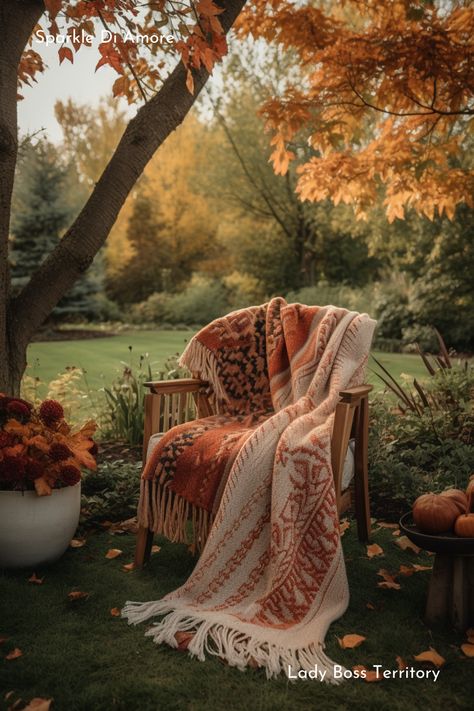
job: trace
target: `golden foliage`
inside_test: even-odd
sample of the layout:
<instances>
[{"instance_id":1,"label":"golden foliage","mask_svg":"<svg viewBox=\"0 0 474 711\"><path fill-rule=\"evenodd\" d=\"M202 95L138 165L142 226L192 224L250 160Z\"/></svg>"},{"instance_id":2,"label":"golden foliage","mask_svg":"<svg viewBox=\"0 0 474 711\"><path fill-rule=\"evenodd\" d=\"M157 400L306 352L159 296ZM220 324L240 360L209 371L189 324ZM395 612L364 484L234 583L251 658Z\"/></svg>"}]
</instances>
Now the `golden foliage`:
<instances>
[{"instance_id":1,"label":"golden foliage","mask_svg":"<svg viewBox=\"0 0 474 711\"><path fill-rule=\"evenodd\" d=\"M472 140L474 110L472 72L474 60L474 8L457 2L441 9L441 3L418 4L410 0L388 0L383 4L369 0L347 0L333 12L286 2L256 0L240 17L239 31L280 43L297 54L302 76L280 96L267 101L263 109L272 138L274 168L277 173L285 174L290 161L297 159L293 146L300 132L306 133L314 155L299 166L298 192L302 200L319 201L327 199L352 205L358 218L364 216L383 190L387 219L403 218L408 206L432 220L436 214L453 217L457 204L464 203L474 207L474 170L465 155Z\"/></svg>"}]
</instances>

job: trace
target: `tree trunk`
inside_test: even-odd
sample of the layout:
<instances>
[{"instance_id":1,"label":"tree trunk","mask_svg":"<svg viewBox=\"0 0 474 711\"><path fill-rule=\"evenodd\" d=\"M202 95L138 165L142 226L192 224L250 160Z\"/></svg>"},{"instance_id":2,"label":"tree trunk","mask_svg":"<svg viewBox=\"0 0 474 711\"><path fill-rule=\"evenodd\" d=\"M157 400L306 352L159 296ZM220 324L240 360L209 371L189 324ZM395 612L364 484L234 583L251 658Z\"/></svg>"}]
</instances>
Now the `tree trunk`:
<instances>
[{"instance_id":1,"label":"tree trunk","mask_svg":"<svg viewBox=\"0 0 474 711\"><path fill-rule=\"evenodd\" d=\"M88 267L107 237L126 198L154 153L165 140L182 122L198 96L209 76L204 68L193 72L195 90L192 96L186 87L186 70L180 61L160 90L149 102L142 106L135 117L130 122L115 152L78 217L58 245L33 275L20 294L11 301L6 328L9 340L5 367L0 372L0 389L18 393L22 373L26 365L26 349L31 338L61 298ZM220 19L224 32L228 32L247 0L222 0L218 3L225 9ZM8 0L9 4L21 4Z\"/></svg>"},{"instance_id":2,"label":"tree trunk","mask_svg":"<svg viewBox=\"0 0 474 711\"><path fill-rule=\"evenodd\" d=\"M0 391L17 391L19 380L26 364L24 354L18 353L11 332L9 295L10 291L10 278L8 260L8 244L12 193L18 145L17 124L17 74L19 62L25 46L44 8L43 4L37 0L26 0L22 2L15 0L3 0L0 4L0 183Z\"/></svg>"}]
</instances>

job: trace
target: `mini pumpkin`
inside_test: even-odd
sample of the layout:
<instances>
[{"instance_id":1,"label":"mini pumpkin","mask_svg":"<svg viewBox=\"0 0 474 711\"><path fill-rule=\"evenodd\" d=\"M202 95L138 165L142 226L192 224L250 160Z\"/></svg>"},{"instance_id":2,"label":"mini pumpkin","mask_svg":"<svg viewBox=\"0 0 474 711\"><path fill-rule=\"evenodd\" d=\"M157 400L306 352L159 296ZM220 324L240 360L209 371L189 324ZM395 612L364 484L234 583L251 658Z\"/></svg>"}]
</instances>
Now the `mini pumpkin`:
<instances>
[{"instance_id":1,"label":"mini pumpkin","mask_svg":"<svg viewBox=\"0 0 474 711\"><path fill-rule=\"evenodd\" d=\"M458 506L450 497L437 494L430 493L422 495L415 500L413 507L413 518L416 525L421 532L429 534L437 534L446 532L452 529L455 522L459 515L459 511Z\"/></svg>"},{"instance_id":2,"label":"mini pumpkin","mask_svg":"<svg viewBox=\"0 0 474 711\"><path fill-rule=\"evenodd\" d=\"M474 538L474 513L466 513L459 516L456 520L454 530L455 534L461 537L470 537ZM468 506L468 510L470 510L472 505L472 501L474 497L474 493L470 491L469 494Z\"/></svg>"},{"instance_id":3,"label":"mini pumpkin","mask_svg":"<svg viewBox=\"0 0 474 711\"><path fill-rule=\"evenodd\" d=\"M459 510L459 514L463 514L467 512L468 508L468 498L466 494L462 490L453 488L445 491L441 492L440 496L447 497L455 503Z\"/></svg>"}]
</instances>

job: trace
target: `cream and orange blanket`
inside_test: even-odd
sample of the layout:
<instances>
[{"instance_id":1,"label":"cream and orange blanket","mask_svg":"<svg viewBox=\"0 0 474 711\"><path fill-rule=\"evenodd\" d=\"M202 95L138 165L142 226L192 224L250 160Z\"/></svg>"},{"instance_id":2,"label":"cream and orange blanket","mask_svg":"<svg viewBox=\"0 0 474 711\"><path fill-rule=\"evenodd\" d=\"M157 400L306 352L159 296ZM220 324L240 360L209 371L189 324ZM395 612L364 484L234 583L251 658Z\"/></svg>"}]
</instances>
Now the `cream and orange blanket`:
<instances>
[{"instance_id":1,"label":"cream and orange blanket","mask_svg":"<svg viewBox=\"0 0 474 711\"><path fill-rule=\"evenodd\" d=\"M176 646L185 632L190 653L204 661L205 653L217 655L238 668L257 665L265 668L268 676L313 669L326 670L326 680L333 680L333 665L323 652L327 627L346 610L349 594L340 540L331 464L331 436L335 409L341 389L362 383L375 323L370 317L331 306L309 307L275 298L265 305L236 311L202 329L191 341L183 355L182 363L209 383L218 415L174 428L159 442L145 469L139 512L140 523L162 531L165 508L179 527L189 508L214 514L206 544L195 569L184 585L157 602L127 602L122 614L133 624L165 615L146 632L156 642Z\"/></svg>"}]
</instances>

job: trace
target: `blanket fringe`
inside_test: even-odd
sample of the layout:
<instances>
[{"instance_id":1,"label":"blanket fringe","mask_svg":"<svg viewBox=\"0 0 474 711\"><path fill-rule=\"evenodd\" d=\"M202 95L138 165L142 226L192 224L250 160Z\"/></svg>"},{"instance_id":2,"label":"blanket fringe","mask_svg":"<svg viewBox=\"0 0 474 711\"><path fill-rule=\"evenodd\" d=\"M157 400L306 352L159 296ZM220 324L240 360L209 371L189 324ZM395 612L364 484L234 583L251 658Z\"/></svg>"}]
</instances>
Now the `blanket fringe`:
<instances>
[{"instance_id":1,"label":"blanket fringe","mask_svg":"<svg viewBox=\"0 0 474 711\"><path fill-rule=\"evenodd\" d=\"M227 401L228 397L222 385L218 370L218 362L213 352L212 352L196 338L191 339L179 360L179 365L186 367L193 373L198 373L200 378L209 382L213 390L215 402L211 403L216 407L216 412L220 412L219 401Z\"/></svg>"},{"instance_id":2,"label":"blanket fringe","mask_svg":"<svg viewBox=\"0 0 474 711\"><path fill-rule=\"evenodd\" d=\"M156 644L164 643L174 648L179 645L175 635L180 632L195 632L187 648L191 656L195 657L200 661L204 661L206 653L220 658L243 671L247 666L264 668L267 678L278 677L282 672L289 678L295 678L299 671L314 672L316 667L318 671L317 679L321 679L319 673L324 672L324 681L335 684L339 684L340 676L336 679L334 672L334 664L324 652L322 642L313 642L303 647L291 648L271 643L224 624L208 620L185 609L179 610L173 609L173 603L163 600L154 602L142 603L128 601L122 611L122 616L128 619L129 624L138 624L157 615L166 615L161 621L154 624L144 634L151 637Z\"/></svg>"},{"instance_id":3,"label":"blanket fringe","mask_svg":"<svg viewBox=\"0 0 474 711\"><path fill-rule=\"evenodd\" d=\"M203 550L213 519L213 514L191 503L186 499L155 480L142 480L140 499L138 509L138 520L139 524L148 528L158 534L163 535L173 542L189 544L192 553ZM188 522L190 518L192 522L192 532L190 537Z\"/></svg>"}]
</instances>

